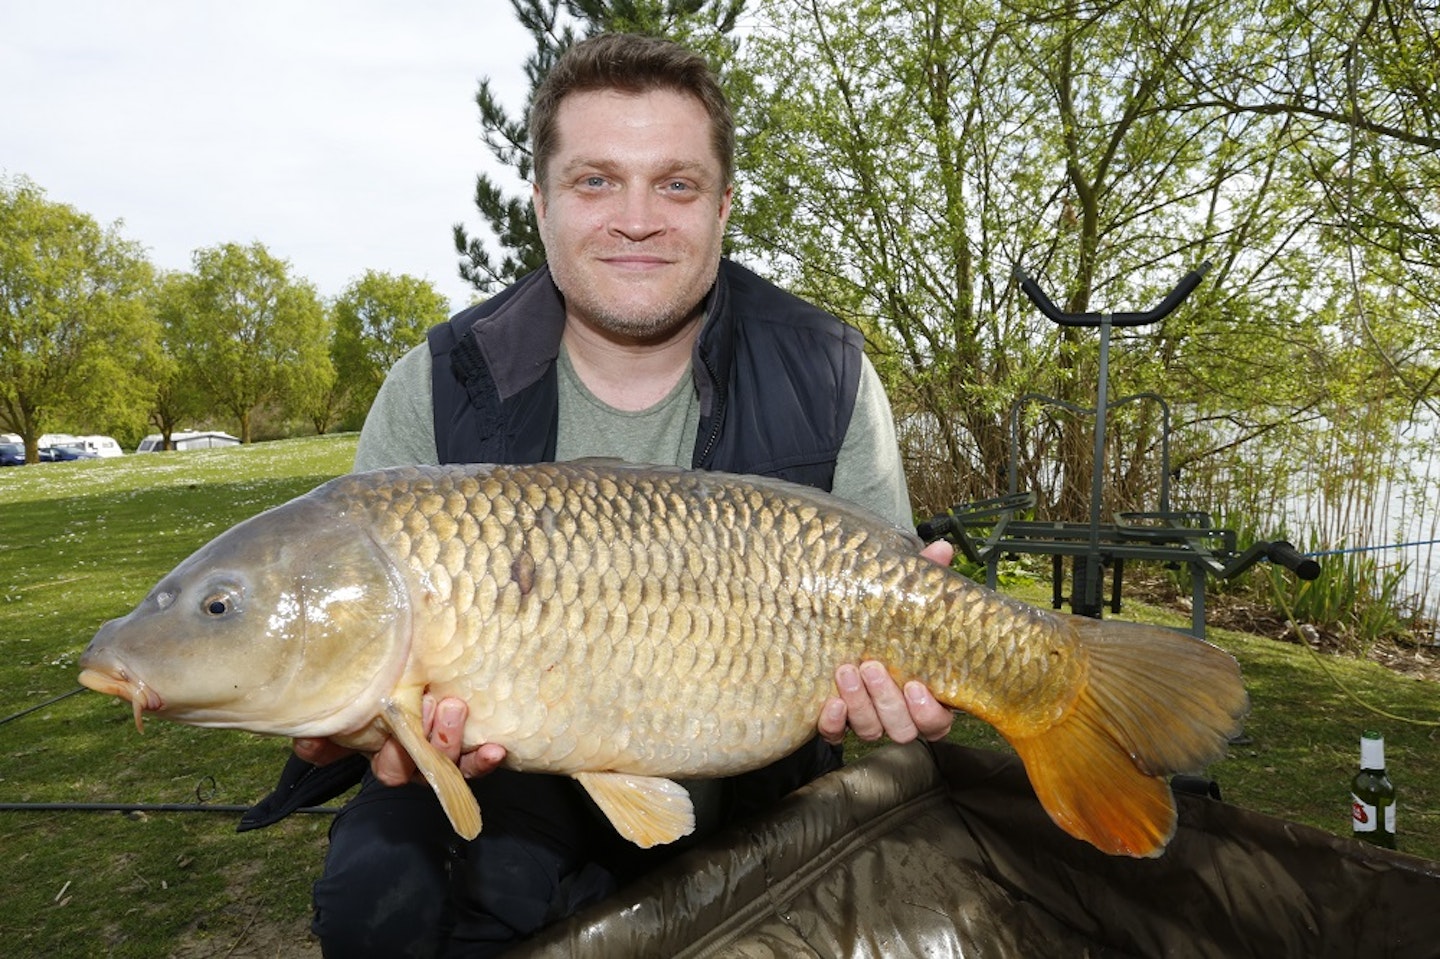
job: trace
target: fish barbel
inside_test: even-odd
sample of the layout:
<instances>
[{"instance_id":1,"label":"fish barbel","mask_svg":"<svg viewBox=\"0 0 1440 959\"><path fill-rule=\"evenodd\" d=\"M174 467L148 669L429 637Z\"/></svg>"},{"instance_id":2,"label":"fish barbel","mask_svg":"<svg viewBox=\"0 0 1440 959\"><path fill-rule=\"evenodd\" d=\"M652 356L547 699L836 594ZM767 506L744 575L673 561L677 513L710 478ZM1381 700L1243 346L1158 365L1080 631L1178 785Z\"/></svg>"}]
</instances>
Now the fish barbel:
<instances>
[{"instance_id":1,"label":"fish barbel","mask_svg":"<svg viewBox=\"0 0 1440 959\"><path fill-rule=\"evenodd\" d=\"M1166 775L1199 769L1220 756L1248 706L1237 663L1219 648L1169 629L1053 613L997 594L918 555L919 539L830 495L776 480L610 462L583 461L540 465L415 467L346 475L226 531L180 564L128 616L104 624L80 659L82 684L131 701L138 725L144 711L184 723L296 737L325 737L370 752L391 735L410 753L435 790L456 831L470 839L480 832L480 810L456 766L430 745L421 726L422 696L460 697L469 705L464 744L501 743L513 769L568 774L581 783L623 836L642 846L672 841L694 829L689 796L673 779L734 775L783 757L812 737L837 665L878 659L899 683L918 678L941 702L990 722L1017 751L1044 807L1059 827L1109 853L1156 856L1175 830L1175 808Z\"/></svg>"}]
</instances>

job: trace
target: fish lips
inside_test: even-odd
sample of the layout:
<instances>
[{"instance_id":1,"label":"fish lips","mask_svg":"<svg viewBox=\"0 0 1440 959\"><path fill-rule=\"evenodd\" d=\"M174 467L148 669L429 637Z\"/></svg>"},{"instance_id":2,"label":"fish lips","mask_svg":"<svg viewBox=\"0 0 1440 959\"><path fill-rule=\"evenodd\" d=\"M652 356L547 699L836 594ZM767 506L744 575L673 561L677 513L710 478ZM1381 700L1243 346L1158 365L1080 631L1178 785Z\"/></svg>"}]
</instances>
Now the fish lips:
<instances>
[{"instance_id":1,"label":"fish lips","mask_svg":"<svg viewBox=\"0 0 1440 959\"><path fill-rule=\"evenodd\" d=\"M131 702L137 730L143 731L143 712L160 712L164 707L164 699L142 680L136 677L109 651L105 649L103 640L113 620L105 624L80 658L81 672L78 679L81 685L100 693L125 699Z\"/></svg>"}]
</instances>

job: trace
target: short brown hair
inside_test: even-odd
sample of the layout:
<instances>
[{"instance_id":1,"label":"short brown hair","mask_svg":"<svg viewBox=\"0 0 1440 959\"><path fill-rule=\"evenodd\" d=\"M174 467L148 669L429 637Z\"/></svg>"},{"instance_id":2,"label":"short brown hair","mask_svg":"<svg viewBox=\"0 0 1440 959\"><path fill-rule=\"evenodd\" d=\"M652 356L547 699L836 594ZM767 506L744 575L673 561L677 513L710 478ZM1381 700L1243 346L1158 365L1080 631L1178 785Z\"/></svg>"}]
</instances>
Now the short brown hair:
<instances>
[{"instance_id":1,"label":"short brown hair","mask_svg":"<svg viewBox=\"0 0 1440 959\"><path fill-rule=\"evenodd\" d=\"M633 34L603 34L576 43L557 61L534 93L529 119L533 166L537 184L544 189L548 164L557 149L557 117L561 101L570 94L607 90L638 94L654 90L671 90L697 98L711 119L713 145L721 163L724 183L728 186L733 180L735 133L733 115L716 76L703 56L673 41Z\"/></svg>"}]
</instances>

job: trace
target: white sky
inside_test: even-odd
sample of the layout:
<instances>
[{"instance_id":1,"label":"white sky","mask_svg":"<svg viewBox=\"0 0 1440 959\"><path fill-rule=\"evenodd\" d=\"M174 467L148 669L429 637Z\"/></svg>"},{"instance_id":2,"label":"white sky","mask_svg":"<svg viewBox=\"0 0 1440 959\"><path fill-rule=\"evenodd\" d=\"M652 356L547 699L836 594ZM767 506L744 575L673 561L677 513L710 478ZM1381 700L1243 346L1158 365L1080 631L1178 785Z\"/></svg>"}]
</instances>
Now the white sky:
<instances>
[{"instance_id":1,"label":"white sky","mask_svg":"<svg viewBox=\"0 0 1440 959\"><path fill-rule=\"evenodd\" d=\"M196 248L259 241L330 298L368 269L427 278L459 309L470 301L472 290L457 275L451 228L458 220L474 233L482 229L472 200L474 178L483 168L519 192L524 188L494 162L482 142L474 94L485 76L512 114L522 109L529 88L521 67L534 46L504 0L9 0L0 0L0 173L28 176L54 201L73 206L142 245L158 268L188 270Z\"/></svg>"}]
</instances>

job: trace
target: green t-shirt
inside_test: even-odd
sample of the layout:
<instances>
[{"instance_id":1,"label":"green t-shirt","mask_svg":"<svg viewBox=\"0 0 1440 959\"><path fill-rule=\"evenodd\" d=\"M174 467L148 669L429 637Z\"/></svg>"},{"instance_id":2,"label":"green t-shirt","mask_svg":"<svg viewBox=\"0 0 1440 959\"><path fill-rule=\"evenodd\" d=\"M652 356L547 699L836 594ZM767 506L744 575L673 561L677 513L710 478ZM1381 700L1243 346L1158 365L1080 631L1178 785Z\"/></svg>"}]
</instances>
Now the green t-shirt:
<instances>
[{"instance_id":1,"label":"green t-shirt","mask_svg":"<svg viewBox=\"0 0 1440 959\"><path fill-rule=\"evenodd\" d=\"M617 409L600 400L580 381L566 349L562 344L557 369L559 423L556 444L556 459L562 461L593 457L611 457L634 463L682 466L690 466L700 418L698 397L690 374L683 375L669 394L647 409L632 412Z\"/></svg>"}]
</instances>

